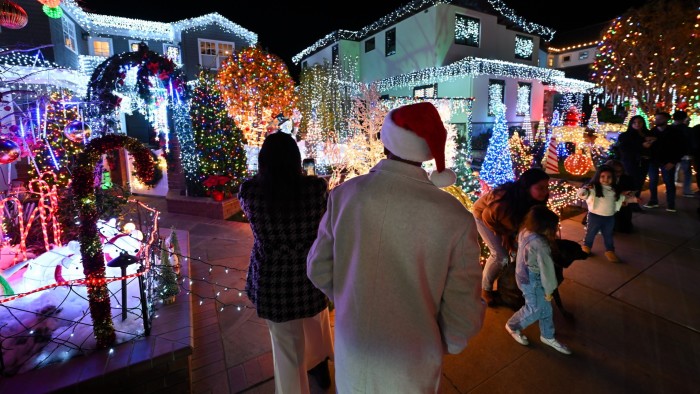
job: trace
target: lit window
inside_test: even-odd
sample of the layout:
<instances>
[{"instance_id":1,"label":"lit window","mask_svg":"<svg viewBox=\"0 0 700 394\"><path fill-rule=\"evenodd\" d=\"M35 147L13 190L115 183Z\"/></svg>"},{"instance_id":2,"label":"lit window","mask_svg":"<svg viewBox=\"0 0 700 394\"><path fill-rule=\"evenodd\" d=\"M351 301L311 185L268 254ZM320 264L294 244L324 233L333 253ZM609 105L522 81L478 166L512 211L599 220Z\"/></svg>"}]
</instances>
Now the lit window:
<instances>
[{"instance_id":1,"label":"lit window","mask_svg":"<svg viewBox=\"0 0 700 394\"><path fill-rule=\"evenodd\" d=\"M413 98L437 98L437 84L433 84L431 85L426 85L415 87L413 93Z\"/></svg>"},{"instance_id":2,"label":"lit window","mask_svg":"<svg viewBox=\"0 0 700 394\"><path fill-rule=\"evenodd\" d=\"M497 80L489 79L489 91L488 98L489 96L488 107L488 116L494 116L495 104L499 103L504 104L505 102L505 80Z\"/></svg>"},{"instance_id":3,"label":"lit window","mask_svg":"<svg viewBox=\"0 0 700 394\"><path fill-rule=\"evenodd\" d=\"M524 116L530 112L531 98L531 93L532 87L531 83L518 82L518 86L516 106L516 116Z\"/></svg>"},{"instance_id":4,"label":"lit window","mask_svg":"<svg viewBox=\"0 0 700 394\"><path fill-rule=\"evenodd\" d=\"M534 51L534 41L532 37L530 37L519 35L515 35L515 58L520 59L528 60L532 60L532 56Z\"/></svg>"},{"instance_id":5,"label":"lit window","mask_svg":"<svg viewBox=\"0 0 700 394\"><path fill-rule=\"evenodd\" d=\"M455 17L455 43L457 44L475 47L479 47L480 33L480 20L475 18L457 14Z\"/></svg>"},{"instance_id":6,"label":"lit window","mask_svg":"<svg viewBox=\"0 0 700 394\"><path fill-rule=\"evenodd\" d=\"M227 42L199 39L200 54L199 56L200 64L203 68L212 69L218 69L226 58L230 57L234 52L235 44L232 42Z\"/></svg>"},{"instance_id":7,"label":"lit window","mask_svg":"<svg viewBox=\"0 0 700 394\"><path fill-rule=\"evenodd\" d=\"M73 22L64 16L62 19L62 24L64 40L64 45L70 50L77 53L77 46L75 26L74 22Z\"/></svg>"},{"instance_id":8,"label":"lit window","mask_svg":"<svg viewBox=\"0 0 700 394\"><path fill-rule=\"evenodd\" d=\"M177 64L181 64L180 48L176 45L167 44L163 44L164 49L163 50L164 56Z\"/></svg>"},{"instance_id":9,"label":"lit window","mask_svg":"<svg viewBox=\"0 0 700 394\"><path fill-rule=\"evenodd\" d=\"M129 40L129 50L133 52L134 52L138 51L139 45L140 44L143 42L145 44L146 44L145 42L138 40Z\"/></svg>"},{"instance_id":10,"label":"lit window","mask_svg":"<svg viewBox=\"0 0 700 394\"><path fill-rule=\"evenodd\" d=\"M110 43L107 41L97 40L93 40L92 47L94 56L98 56L107 57L111 56Z\"/></svg>"},{"instance_id":11,"label":"lit window","mask_svg":"<svg viewBox=\"0 0 700 394\"><path fill-rule=\"evenodd\" d=\"M549 57L547 60L547 63L548 67L553 67L554 63L554 59L553 57Z\"/></svg>"}]
</instances>

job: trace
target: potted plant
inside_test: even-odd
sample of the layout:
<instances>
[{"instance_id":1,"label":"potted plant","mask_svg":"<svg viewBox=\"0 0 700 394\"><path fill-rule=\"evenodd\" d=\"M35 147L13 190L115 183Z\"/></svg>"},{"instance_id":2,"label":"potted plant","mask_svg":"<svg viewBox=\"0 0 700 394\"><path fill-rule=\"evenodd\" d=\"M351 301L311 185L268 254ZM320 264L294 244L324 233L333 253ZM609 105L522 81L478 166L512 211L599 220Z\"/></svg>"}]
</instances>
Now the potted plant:
<instances>
[{"instance_id":1,"label":"potted plant","mask_svg":"<svg viewBox=\"0 0 700 394\"><path fill-rule=\"evenodd\" d=\"M223 175L218 175L210 175L204 180L203 185L211 190L211 194L212 198L216 201L223 201L225 192L226 184L231 181L230 177Z\"/></svg>"}]
</instances>

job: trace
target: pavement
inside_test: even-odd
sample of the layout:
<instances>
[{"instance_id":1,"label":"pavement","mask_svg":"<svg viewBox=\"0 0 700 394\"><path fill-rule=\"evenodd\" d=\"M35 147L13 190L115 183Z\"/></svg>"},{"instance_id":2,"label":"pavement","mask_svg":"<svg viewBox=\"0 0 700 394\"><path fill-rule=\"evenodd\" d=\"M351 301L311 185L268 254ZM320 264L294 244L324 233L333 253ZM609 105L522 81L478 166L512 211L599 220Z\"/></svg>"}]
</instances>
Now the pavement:
<instances>
[{"instance_id":1,"label":"pavement","mask_svg":"<svg viewBox=\"0 0 700 394\"><path fill-rule=\"evenodd\" d=\"M597 237L590 258L577 261L563 272L565 279L559 288L563 304L574 318L568 319L554 306L556 337L573 351L572 355L562 355L539 341L539 330L536 324L522 331L530 340L530 346L523 346L514 341L503 327L514 311L506 307L488 308L482 329L460 355L445 355L441 393L538 393L700 393L700 219L698 198L677 197L677 213L666 212L664 188L659 187L661 207L633 214L634 233L615 235L616 252L623 262L614 264L605 259L601 236ZM162 211L161 227L188 231L190 236L194 345L191 367L193 393L275 393L270 339L266 324L249 308L237 309L234 305L249 305L242 291L252 242L249 224L166 213L164 198L136 196ZM562 221L561 238L580 241L584 234L581 214ZM334 386L324 391L311 382L313 393L335 393ZM642 201L648 200L648 192L643 192Z\"/></svg>"}]
</instances>

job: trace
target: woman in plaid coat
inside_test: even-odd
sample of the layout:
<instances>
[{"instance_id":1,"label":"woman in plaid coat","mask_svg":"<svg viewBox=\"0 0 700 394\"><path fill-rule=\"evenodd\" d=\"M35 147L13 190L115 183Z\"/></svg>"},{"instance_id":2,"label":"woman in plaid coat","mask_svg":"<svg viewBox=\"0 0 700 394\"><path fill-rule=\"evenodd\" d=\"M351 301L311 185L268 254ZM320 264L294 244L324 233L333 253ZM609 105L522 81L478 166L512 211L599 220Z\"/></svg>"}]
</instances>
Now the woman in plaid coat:
<instances>
[{"instance_id":1,"label":"woman in plaid coat","mask_svg":"<svg viewBox=\"0 0 700 394\"><path fill-rule=\"evenodd\" d=\"M311 283L306 274L306 257L315 238L319 223L326 209L327 185L323 179L313 176L302 176L301 157L296 143L290 135L278 132L266 137L259 154L259 173L242 184L238 196L242 208L250 223L254 238L246 284L247 295L256 307L258 316L266 320L272 340L276 393L309 393L307 370L319 364L327 370L327 359L333 355L332 337L330 328L327 297ZM320 385L330 385L329 378Z\"/></svg>"}]
</instances>

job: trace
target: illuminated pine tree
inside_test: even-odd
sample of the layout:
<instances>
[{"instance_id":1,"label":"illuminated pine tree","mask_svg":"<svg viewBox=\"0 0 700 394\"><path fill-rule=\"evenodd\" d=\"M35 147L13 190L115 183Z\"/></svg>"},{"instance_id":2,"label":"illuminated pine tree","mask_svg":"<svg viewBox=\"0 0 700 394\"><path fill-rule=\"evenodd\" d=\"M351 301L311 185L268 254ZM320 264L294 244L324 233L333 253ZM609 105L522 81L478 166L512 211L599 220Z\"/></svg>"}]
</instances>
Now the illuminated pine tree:
<instances>
[{"instance_id":1,"label":"illuminated pine tree","mask_svg":"<svg viewBox=\"0 0 700 394\"><path fill-rule=\"evenodd\" d=\"M507 182L514 180L513 166L512 164L508 139L508 131L505 116L505 105L495 100L493 107L495 117L496 117L492 135L489 141L486 154L480 172L480 178L492 188Z\"/></svg>"},{"instance_id":2,"label":"illuminated pine tree","mask_svg":"<svg viewBox=\"0 0 700 394\"><path fill-rule=\"evenodd\" d=\"M179 294L180 290L177 279L177 275L170 261L170 254L163 242L161 248L160 264L157 266L159 269L158 274L158 284L157 293L158 297L166 302L171 302L175 296Z\"/></svg>"},{"instance_id":3,"label":"illuminated pine tree","mask_svg":"<svg viewBox=\"0 0 700 394\"><path fill-rule=\"evenodd\" d=\"M199 169L198 179L200 184L211 175L223 175L232 179L227 185L230 191L235 191L247 174L247 165L242 133L228 115L226 106L216 85L215 76L207 70L203 70L199 73L197 86L194 90L190 110L194 137L195 155L198 161Z\"/></svg>"},{"instance_id":4,"label":"illuminated pine tree","mask_svg":"<svg viewBox=\"0 0 700 394\"><path fill-rule=\"evenodd\" d=\"M594 104L591 111L591 115L588 121L587 127L590 129L597 130L599 126L598 113L598 105Z\"/></svg>"},{"instance_id":5,"label":"illuminated pine tree","mask_svg":"<svg viewBox=\"0 0 700 394\"><path fill-rule=\"evenodd\" d=\"M40 107L39 113L41 117L37 134L41 136L41 143L37 144L33 150L34 161L40 173L51 171L58 175L57 186L66 186L71 178L71 168L76 155L83 150L83 142L74 142L67 138L64 132L65 127L70 123L79 119L78 107L74 104L63 104L72 101L72 96L68 93L52 93L45 108L45 114ZM31 166L30 173L34 178L38 176L36 167ZM51 176L45 179L48 183L53 183Z\"/></svg>"},{"instance_id":6,"label":"illuminated pine tree","mask_svg":"<svg viewBox=\"0 0 700 394\"><path fill-rule=\"evenodd\" d=\"M517 132L515 132L509 141L510 151L515 178L519 178L522 173L531 167L533 157L528 147L525 145Z\"/></svg>"}]
</instances>

